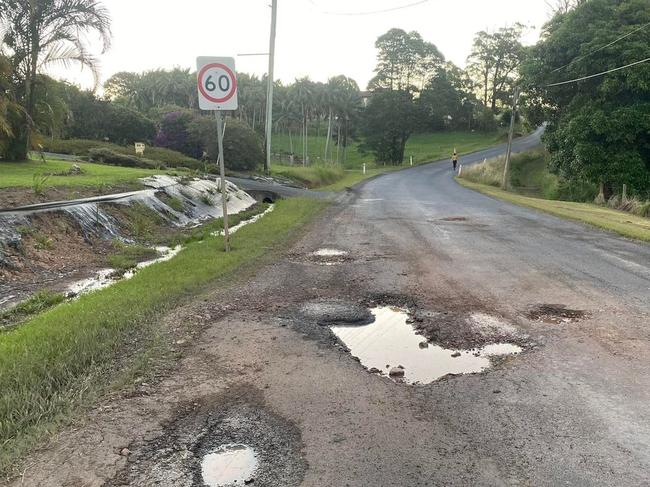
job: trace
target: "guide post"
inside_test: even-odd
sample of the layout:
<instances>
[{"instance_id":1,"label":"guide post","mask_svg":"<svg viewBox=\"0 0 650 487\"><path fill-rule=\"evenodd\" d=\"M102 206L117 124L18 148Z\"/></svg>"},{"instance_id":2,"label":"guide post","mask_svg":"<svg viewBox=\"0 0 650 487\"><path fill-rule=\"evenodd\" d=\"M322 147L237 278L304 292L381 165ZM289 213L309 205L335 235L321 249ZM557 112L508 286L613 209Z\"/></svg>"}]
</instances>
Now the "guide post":
<instances>
[{"instance_id":1,"label":"guide post","mask_svg":"<svg viewBox=\"0 0 650 487\"><path fill-rule=\"evenodd\" d=\"M234 58L228 57L197 57L197 77L199 108L205 110L215 111L215 115L217 127L218 156L220 167L220 184L222 199L224 233L225 251L230 251L227 202L227 184L225 178L225 164L223 150L223 124L222 111L229 110L234 110L238 109L237 90L237 84Z\"/></svg>"}]
</instances>

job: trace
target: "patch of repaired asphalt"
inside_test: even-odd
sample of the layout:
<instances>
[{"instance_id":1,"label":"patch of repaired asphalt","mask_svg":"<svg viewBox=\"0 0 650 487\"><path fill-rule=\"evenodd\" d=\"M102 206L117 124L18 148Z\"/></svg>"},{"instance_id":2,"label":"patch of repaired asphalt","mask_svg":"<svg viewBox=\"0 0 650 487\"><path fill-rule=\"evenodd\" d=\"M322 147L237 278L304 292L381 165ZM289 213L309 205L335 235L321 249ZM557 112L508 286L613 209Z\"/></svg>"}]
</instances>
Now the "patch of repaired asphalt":
<instances>
[{"instance_id":1,"label":"patch of repaired asphalt","mask_svg":"<svg viewBox=\"0 0 650 487\"><path fill-rule=\"evenodd\" d=\"M249 385L241 385L221 396L204 398L184 406L159 436L143 444L134 444L128 446L128 461L126 467L111 480L104 487L130 486L135 487L148 487L154 485L161 487L187 487L207 485L204 478L203 462L206 457L230 445L244 445L254 451L257 464L247 484L274 487L300 486L308 465L300 454L302 448L300 431L295 425L265 408L261 392Z\"/></svg>"},{"instance_id":2,"label":"patch of repaired asphalt","mask_svg":"<svg viewBox=\"0 0 650 487\"><path fill-rule=\"evenodd\" d=\"M526 314L526 317L534 321L539 321L550 324L576 323L584 319L588 316L587 311L570 309L560 304L539 304L529 308Z\"/></svg>"}]
</instances>

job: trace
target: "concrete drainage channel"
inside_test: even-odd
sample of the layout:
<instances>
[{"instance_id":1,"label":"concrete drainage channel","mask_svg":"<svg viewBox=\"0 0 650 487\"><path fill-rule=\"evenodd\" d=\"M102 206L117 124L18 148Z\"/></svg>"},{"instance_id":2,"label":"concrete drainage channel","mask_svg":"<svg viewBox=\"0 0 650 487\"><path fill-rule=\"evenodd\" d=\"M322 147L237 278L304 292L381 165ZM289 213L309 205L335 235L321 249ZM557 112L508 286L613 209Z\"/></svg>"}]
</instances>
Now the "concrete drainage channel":
<instances>
[{"instance_id":1,"label":"concrete drainage channel","mask_svg":"<svg viewBox=\"0 0 650 487\"><path fill-rule=\"evenodd\" d=\"M464 326L474 330L476 346L466 348L440 345L422 335L422 330L416 328L416 314L404 308L376 303L370 307L361 304L338 300L306 302L300 309L299 313L302 318L328 327L349 352L368 372L390 378L395 381L412 385L422 385L429 384L444 377L484 372L499 362L515 357L524 351L526 338L519 335L514 327L495 317L479 313L470 314L462 318L456 316L456 321L465 320ZM429 313L429 321L435 320L438 315L445 317L443 313ZM464 323L455 323L460 328Z\"/></svg>"},{"instance_id":2,"label":"concrete drainage channel","mask_svg":"<svg viewBox=\"0 0 650 487\"><path fill-rule=\"evenodd\" d=\"M296 426L264 408L259 391L238 389L227 393L234 399L222 398L211 398L187 405L176 418L158 437L143 444L131 445L121 453L128 456L127 465L115 478L106 483L106 487L126 486L147 487L153 485L161 487L184 487L199 486L218 487L252 485L276 487L299 486L308 466L301 456L300 432Z\"/></svg>"}]
</instances>

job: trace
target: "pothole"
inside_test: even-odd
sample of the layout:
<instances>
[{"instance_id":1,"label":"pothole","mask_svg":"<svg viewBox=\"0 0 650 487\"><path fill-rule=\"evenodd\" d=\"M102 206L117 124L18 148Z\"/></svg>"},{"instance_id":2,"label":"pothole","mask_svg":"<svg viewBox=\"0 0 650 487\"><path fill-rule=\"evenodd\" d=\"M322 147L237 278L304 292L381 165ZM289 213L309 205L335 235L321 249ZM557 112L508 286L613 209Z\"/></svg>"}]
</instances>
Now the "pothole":
<instances>
[{"instance_id":1,"label":"pothole","mask_svg":"<svg viewBox=\"0 0 650 487\"><path fill-rule=\"evenodd\" d=\"M450 222L463 222L468 221L468 218L463 216L449 216L451 217L446 217L441 219L441 221Z\"/></svg>"},{"instance_id":2,"label":"pothole","mask_svg":"<svg viewBox=\"0 0 650 487\"><path fill-rule=\"evenodd\" d=\"M331 248L321 248L309 254L310 260L320 265L329 266L338 265L350 260L349 252L343 250Z\"/></svg>"},{"instance_id":3,"label":"pothole","mask_svg":"<svg viewBox=\"0 0 650 487\"><path fill-rule=\"evenodd\" d=\"M301 455L302 446L299 429L292 423L264 408L262 392L248 385L229 389L225 394L206 398L183 407L157 437L143 443L137 442L127 446L129 452L126 465L116 477L105 483L106 487L128 486L133 487L183 487L206 486L210 487L256 485L275 487L300 486L307 466Z\"/></svg>"},{"instance_id":4,"label":"pothole","mask_svg":"<svg viewBox=\"0 0 650 487\"><path fill-rule=\"evenodd\" d=\"M235 485L242 485L252 483L254 479L254 475L258 467L258 461L256 451L246 445L240 444L229 444L220 446L220 447L204 456L201 466L202 476L204 483L210 487L221 487Z\"/></svg>"},{"instance_id":5,"label":"pothole","mask_svg":"<svg viewBox=\"0 0 650 487\"><path fill-rule=\"evenodd\" d=\"M545 323L554 324L572 323L580 321L588 316L584 310L577 310L571 309L559 304L539 304L530 308L526 314L527 318L536 321L540 321Z\"/></svg>"},{"instance_id":6,"label":"pothole","mask_svg":"<svg viewBox=\"0 0 650 487\"><path fill-rule=\"evenodd\" d=\"M371 323L374 319L373 315L366 307L354 302L342 300L321 300L306 303L301 306L300 311L302 317L315 322L321 325L333 325L337 324L360 325Z\"/></svg>"},{"instance_id":7,"label":"pothole","mask_svg":"<svg viewBox=\"0 0 650 487\"><path fill-rule=\"evenodd\" d=\"M348 348L353 356L359 359L362 365L371 372L389 376L394 380L411 384L428 384L448 375L470 374L483 372L491 366L493 358L519 354L523 349L517 345L508 343L493 343L473 350L449 349L427 342L426 338L418 334L412 325L407 311L400 308L382 306L372 309L371 314L375 318L372 323L360 326L339 325L331 326L331 330Z\"/></svg>"}]
</instances>

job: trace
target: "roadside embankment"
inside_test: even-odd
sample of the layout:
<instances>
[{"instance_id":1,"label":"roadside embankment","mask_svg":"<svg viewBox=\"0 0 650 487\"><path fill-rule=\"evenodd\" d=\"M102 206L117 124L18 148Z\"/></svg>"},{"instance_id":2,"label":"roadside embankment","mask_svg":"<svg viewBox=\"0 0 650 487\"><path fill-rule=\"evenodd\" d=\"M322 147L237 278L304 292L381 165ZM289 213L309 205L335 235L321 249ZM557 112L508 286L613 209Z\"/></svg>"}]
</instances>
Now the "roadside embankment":
<instances>
[{"instance_id":1,"label":"roadside embankment","mask_svg":"<svg viewBox=\"0 0 650 487\"><path fill-rule=\"evenodd\" d=\"M612 231L626 237L650 242L650 219L638 216L632 214L593 204L551 200L531 197L505 191L490 185L475 183L462 178L456 178L459 183L465 187L475 190L492 197L498 198L511 203L535 209L561 217L586 223L605 230Z\"/></svg>"},{"instance_id":2,"label":"roadside embankment","mask_svg":"<svg viewBox=\"0 0 650 487\"><path fill-rule=\"evenodd\" d=\"M77 300L61 304L32 318L16 328L0 335L0 427L0 471L7 474L18 458L67 420L75 410L94 401L117 384L130 384L134 376L145 374L155 364L173 357L168 331L158 327L162 315L215 285L225 285L227 279L233 279L287 243L300 227L312 219L323 207L324 203L316 200L292 199L278 202L275 210L252 224L242 228L233 240L231 253L223 253L223 238L210 232L188 240L183 250L172 259L140 270L132 279L121 281L103 290L80 296Z\"/></svg>"}]
</instances>

